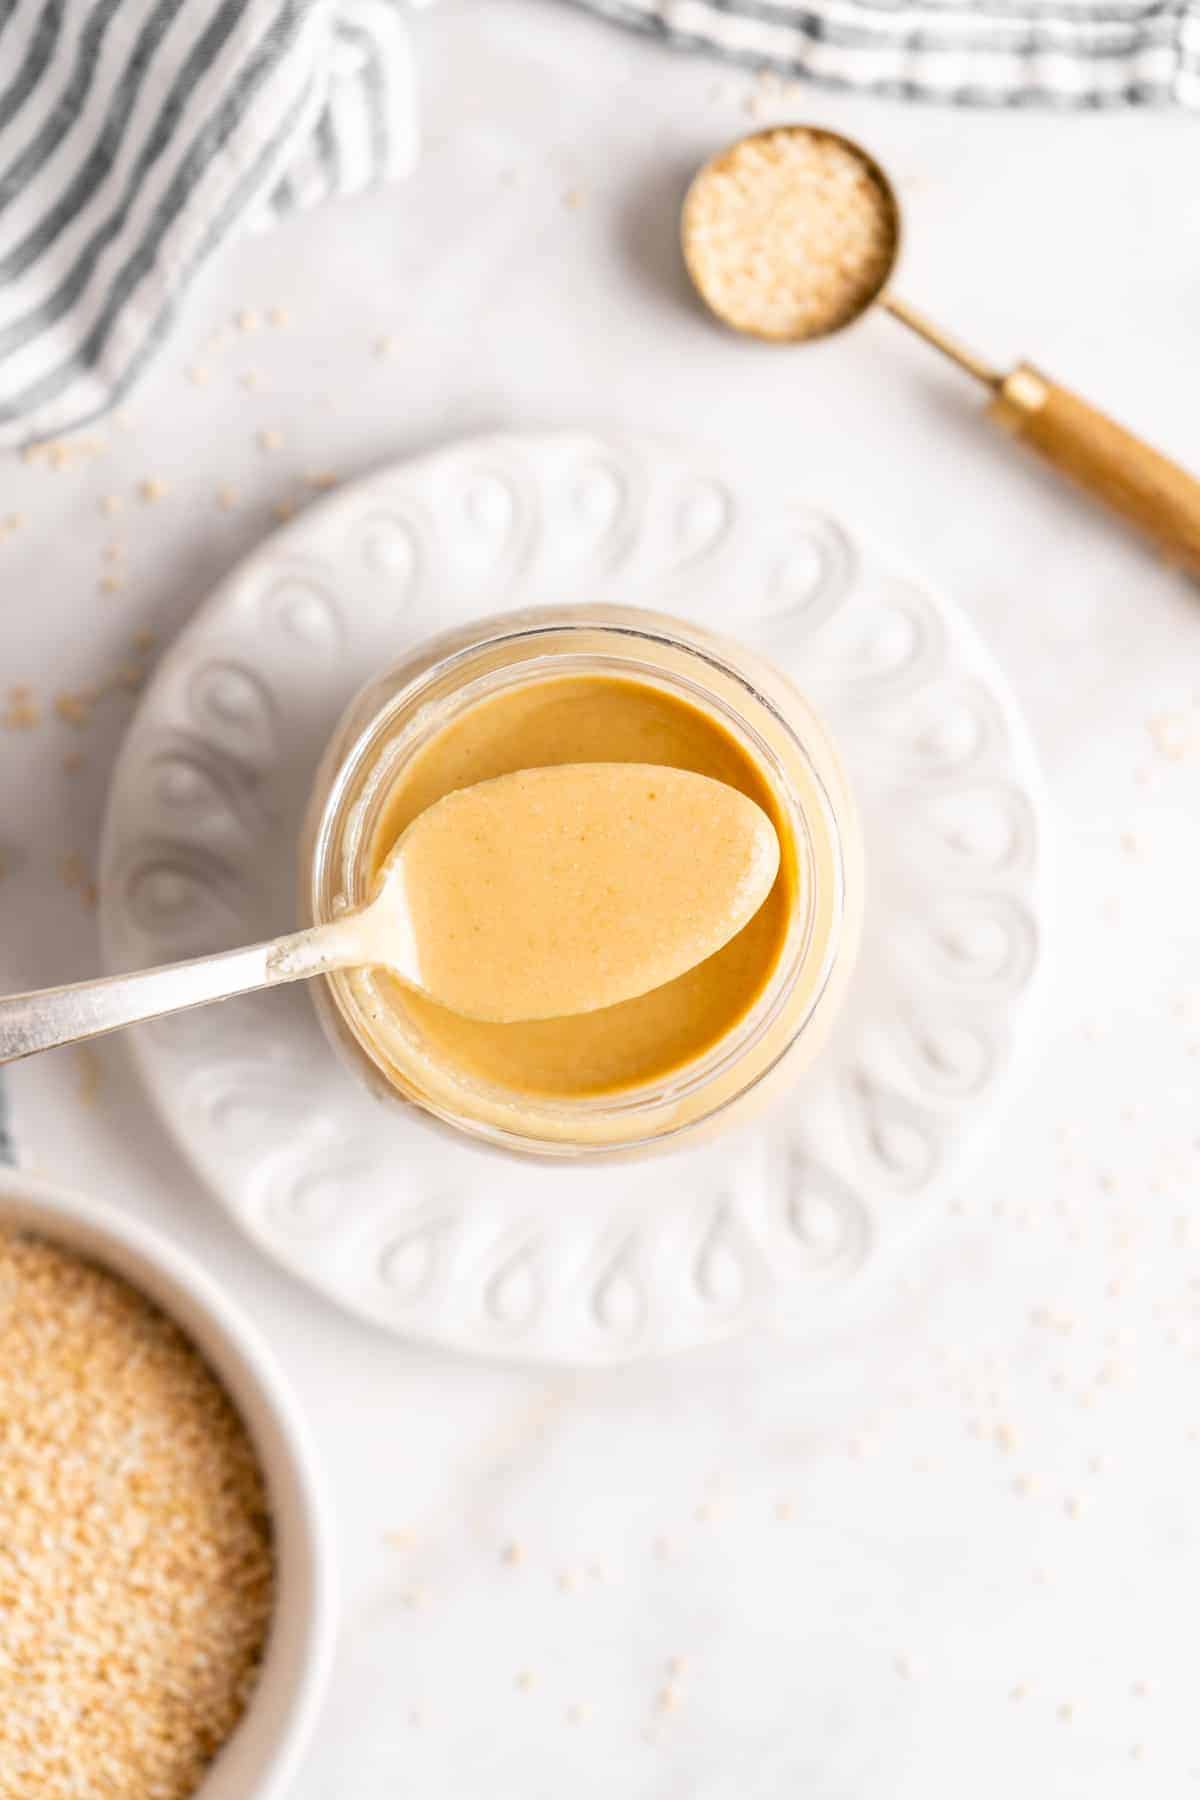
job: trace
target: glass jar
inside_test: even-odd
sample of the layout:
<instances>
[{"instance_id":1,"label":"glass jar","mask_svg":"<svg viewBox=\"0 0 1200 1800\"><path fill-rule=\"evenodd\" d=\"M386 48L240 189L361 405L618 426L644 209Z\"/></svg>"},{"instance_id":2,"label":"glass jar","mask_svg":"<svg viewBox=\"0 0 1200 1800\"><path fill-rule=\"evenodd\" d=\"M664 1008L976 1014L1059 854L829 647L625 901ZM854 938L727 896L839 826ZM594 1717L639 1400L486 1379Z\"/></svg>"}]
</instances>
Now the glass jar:
<instances>
[{"instance_id":1,"label":"glass jar","mask_svg":"<svg viewBox=\"0 0 1200 1800\"><path fill-rule=\"evenodd\" d=\"M381 821L400 774L448 724L482 701L555 676L613 676L659 689L662 695L708 716L760 772L773 797L781 839L795 846L795 892L780 949L761 991L731 1029L696 1059L640 1084L604 1093L532 1094L472 1076L448 1064L406 1011L391 1003L377 970L339 971L312 984L323 1026L348 1065L387 1103L407 1106L497 1148L529 1155L579 1158L636 1153L671 1146L742 1119L797 1076L827 1037L856 957L862 909L862 854L855 809L828 732L788 679L749 650L683 621L644 610L581 606L544 609L489 618L426 643L360 693L337 728L316 777L302 851L300 908L309 923L323 922L369 901Z\"/></svg>"}]
</instances>

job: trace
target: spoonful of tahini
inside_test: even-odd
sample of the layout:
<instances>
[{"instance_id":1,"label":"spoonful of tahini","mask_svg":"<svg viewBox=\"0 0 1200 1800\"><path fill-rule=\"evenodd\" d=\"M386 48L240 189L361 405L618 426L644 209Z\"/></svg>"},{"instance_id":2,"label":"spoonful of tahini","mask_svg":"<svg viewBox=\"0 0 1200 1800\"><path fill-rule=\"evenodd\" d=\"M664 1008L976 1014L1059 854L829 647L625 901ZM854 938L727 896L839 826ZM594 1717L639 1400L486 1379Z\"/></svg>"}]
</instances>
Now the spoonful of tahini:
<instances>
[{"instance_id":1,"label":"spoonful of tahini","mask_svg":"<svg viewBox=\"0 0 1200 1800\"><path fill-rule=\"evenodd\" d=\"M400 836L384 863L373 899L364 909L284 938L156 969L0 999L0 1063L210 1002L350 967L382 966L427 997L467 1017L506 1023L595 1011L661 986L718 951L756 914L774 883L781 855L775 829L763 810L735 788L692 772L648 764L594 763L526 769L453 792L429 807Z\"/></svg>"}]
</instances>

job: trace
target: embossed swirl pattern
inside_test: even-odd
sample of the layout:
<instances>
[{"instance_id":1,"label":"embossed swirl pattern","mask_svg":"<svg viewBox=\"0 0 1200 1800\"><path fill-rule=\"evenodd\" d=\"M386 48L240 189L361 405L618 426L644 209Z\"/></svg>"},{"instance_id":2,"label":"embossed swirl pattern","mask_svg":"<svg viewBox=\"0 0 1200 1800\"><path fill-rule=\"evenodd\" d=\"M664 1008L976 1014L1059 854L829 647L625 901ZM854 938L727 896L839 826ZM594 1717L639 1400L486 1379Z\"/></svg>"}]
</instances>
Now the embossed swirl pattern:
<instances>
[{"instance_id":1,"label":"embossed swirl pattern","mask_svg":"<svg viewBox=\"0 0 1200 1800\"><path fill-rule=\"evenodd\" d=\"M940 1178L1005 1072L1041 952L1036 894L1040 857L1038 810L1008 704L952 614L821 513L760 498L668 452L594 437L483 439L404 465L332 498L262 548L214 599L158 678L119 767L107 844L104 903L109 953L124 966L202 952L279 925L262 864L296 839L302 785L338 708L359 685L428 632L493 610L577 598L662 605L758 642L792 672L833 721L862 801L873 892L887 912L869 917L864 996L826 1069L749 1148L688 1160L685 1176L595 1175L569 1214L541 1171L516 1183L475 1150L420 1142L406 1123L382 1122L335 1070L302 999L282 1015L278 996L166 1021L142 1044L150 1082L196 1161L263 1247L353 1308L399 1330L497 1352L604 1362L713 1337L771 1305L796 1313L859 1269L897 1212Z\"/></svg>"}]
</instances>

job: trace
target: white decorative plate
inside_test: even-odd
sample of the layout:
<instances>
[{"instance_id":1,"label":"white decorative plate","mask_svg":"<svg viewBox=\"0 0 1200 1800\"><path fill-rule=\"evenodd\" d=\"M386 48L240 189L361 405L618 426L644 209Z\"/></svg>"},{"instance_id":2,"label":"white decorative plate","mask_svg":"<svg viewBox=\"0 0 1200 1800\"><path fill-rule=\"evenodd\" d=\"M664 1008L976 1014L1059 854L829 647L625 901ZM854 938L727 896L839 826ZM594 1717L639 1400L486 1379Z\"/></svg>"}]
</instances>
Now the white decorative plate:
<instances>
[{"instance_id":1,"label":"white decorative plate","mask_svg":"<svg viewBox=\"0 0 1200 1800\"><path fill-rule=\"evenodd\" d=\"M397 1332L489 1354L597 1364L694 1345L764 1317L801 1324L906 1224L977 1140L1024 1038L1043 945L1044 815L1034 757L1006 684L962 617L841 524L798 503L781 479L746 481L663 445L568 433L472 439L390 469L331 497L263 544L210 599L157 670L114 773L103 855L102 920L109 967L119 971L255 940L295 924L295 846L314 765L343 707L359 686L422 637L453 622L519 605L575 601L639 603L694 617L762 647L788 670L830 720L861 800L869 870L865 946L849 1003L831 1047L774 1120L743 1136L639 1164L569 1168L501 1159L378 1106L333 1059L303 989L249 998L145 1027L135 1040L146 1083L185 1152L262 1250L350 1309Z\"/></svg>"}]
</instances>

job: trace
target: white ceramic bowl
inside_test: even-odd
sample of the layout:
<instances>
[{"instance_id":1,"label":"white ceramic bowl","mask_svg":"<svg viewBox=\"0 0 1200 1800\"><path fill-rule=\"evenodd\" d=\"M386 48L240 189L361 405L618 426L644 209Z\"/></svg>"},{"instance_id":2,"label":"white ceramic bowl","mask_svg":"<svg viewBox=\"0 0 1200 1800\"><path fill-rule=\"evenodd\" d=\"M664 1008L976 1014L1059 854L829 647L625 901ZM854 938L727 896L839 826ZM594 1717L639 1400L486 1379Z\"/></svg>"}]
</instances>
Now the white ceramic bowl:
<instances>
[{"instance_id":1,"label":"white ceramic bowl","mask_svg":"<svg viewBox=\"0 0 1200 1800\"><path fill-rule=\"evenodd\" d=\"M266 1478L275 1531L277 1590L273 1620L260 1680L243 1719L198 1789L194 1800L278 1800L295 1768L309 1733L326 1678L334 1640L334 1586L332 1556L321 1491L306 1433L276 1361L254 1328L193 1261L154 1232L108 1206L63 1190L22 1171L0 1168L0 1227L29 1228L112 1269L152 1300L177 1323L208 1360L238 1408L255 1444Z\"/></svg>"}]
</instances>

